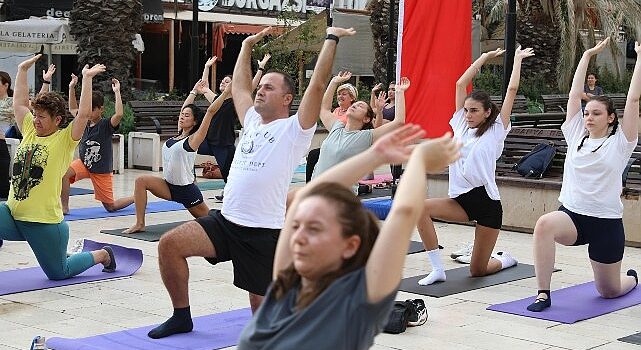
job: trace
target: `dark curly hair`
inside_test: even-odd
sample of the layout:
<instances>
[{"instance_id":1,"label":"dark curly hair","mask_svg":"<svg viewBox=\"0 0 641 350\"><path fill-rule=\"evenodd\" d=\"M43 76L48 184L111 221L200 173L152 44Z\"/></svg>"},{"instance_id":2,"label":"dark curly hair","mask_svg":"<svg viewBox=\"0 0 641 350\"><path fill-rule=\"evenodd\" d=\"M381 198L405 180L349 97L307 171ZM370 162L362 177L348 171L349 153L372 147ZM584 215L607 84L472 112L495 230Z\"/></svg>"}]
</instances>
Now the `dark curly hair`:
<instances>
[{"instance_id":1,"label":"dark curly hair","mask_svg":"<svg viewBox=\"0 0 641 350\"><path fill-rule=\"evenodd\" d=\"M189 136L193 134L197 131L201 124L204 117L204 113L202 109L196 105L192 103L187 105L183 108L183 110L188 108L192 111L193 117L194 115L195 124L191 129L189 133Z\"/></svg>"},{"instance_id":2,"label":"dark curly hair","mask_svg":"<svg viewBox=\"0 0 641 350\"><path fill-rule=\"evenodd\" d=\"M59 128L67 124L67 118L68 116L66 108L66 102L64 98L59 94L55 92L44 92L37 95L32 103L33 110L43 111L48 113L52 119L54 119L59 116L61 117L61 121L59 124Z\"/></svg>"}]
</instances>

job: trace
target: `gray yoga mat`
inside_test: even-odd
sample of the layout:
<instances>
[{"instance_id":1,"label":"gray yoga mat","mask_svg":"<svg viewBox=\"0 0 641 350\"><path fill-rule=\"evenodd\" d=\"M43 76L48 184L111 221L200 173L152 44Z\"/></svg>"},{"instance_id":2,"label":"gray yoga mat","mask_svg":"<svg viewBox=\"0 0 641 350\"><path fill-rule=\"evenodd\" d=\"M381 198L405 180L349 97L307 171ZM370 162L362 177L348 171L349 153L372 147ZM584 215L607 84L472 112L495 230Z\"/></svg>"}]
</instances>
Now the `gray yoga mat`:
<instances>
[{"instance_id":1,"label":"gray yoga mat","mask_svg":"<svg viewBox=\"0 0 641 350\"><path fill-rule=\"evenodd\" d=\"M436 297L442 297L477 289L527 278L535 277L534 266L526 264L519 264L515 266L484 277L470 277L469 272L469 266L448 270L446 271L447 279L445 282L438 282L431 285L425 286L418 285L417 281L428 275L426 274L402 279L399 290L422 295Z\"/></svg>"},{"instance_id":2,"label":"gray yoga mat","mask_svg":"<svg viewBox=\"0 0 641 350\"><path fill-rule=\"evenodd\" d=\"M187 221L182 221L178 222L174 222L146 226L145 231L131 234L125 234L121 232L128 228L123 228L106 230L102 230L99 232L107 234L124 237L146 241L155 242L160 240L161 235Z\"/></svg>"},{"instance_id":3,"label":"gray yoga mat","mask_svg":"<svg viewBox=\"0 0 641 350\"><path fill-rule=\"evenodd\" d=\"M635 334L634 334L624 337L618 339L619 341L633 344L637 345L641 345L641 333L637 333Z\"/></svg>"},{"instance_id":4,"label":"gray yoga mat","mask_svg":"<svg viewBox=\"0 0 641 350\"><path fill-rule=\"evenodd\" d=\"M425 250L425 249L422 242L416 241L410 241L410 243L407 255L426 251Z\"/></svg>"}]
</instances>

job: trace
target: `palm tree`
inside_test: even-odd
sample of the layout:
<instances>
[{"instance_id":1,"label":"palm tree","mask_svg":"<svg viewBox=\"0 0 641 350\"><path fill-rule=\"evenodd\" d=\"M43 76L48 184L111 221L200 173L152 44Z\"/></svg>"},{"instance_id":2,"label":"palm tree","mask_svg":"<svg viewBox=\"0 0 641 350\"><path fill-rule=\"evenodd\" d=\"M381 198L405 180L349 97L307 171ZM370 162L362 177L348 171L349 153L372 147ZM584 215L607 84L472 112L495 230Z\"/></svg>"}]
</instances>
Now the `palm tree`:
<instances>
[{"instance_id":1,"label":"palm tree","mask_svg":"<svg viewBox=\"0 0 641 350\"><path fill-rule=\"evenodd\" d=\"M394 63L396 59L396 43L397 37L399 0L372 0L368 5L367 10L371 11L370 19L373 37L374 47L374 54L373 71L376 82L387 82L388 61L387 52L390 44L394 50ZM393 34L391 38L389 36L390 1L394 1L394 10L396 14L394 23Z\"/></svg>"},{"instance_id":2,"label":"palm tree","mask_svg":"<svg viewBox=\"0 0 641 350\"><path fill-rule=\"evenodd\" d=\"M71 33L78 42L78 61L79 72L86 63L90 65L101 63L107 65L107 73L101 75L94 79L95 84L103 91L111 91L111 77L119 79L122 85L121 89L124 100L130 95L131 69L134 63L137 53L132 45L136 33L140 32L142 25L142 13L143 9L141 0L125 0L97 1L75 0L70 19Z\"/></svg>"}]
</instances>

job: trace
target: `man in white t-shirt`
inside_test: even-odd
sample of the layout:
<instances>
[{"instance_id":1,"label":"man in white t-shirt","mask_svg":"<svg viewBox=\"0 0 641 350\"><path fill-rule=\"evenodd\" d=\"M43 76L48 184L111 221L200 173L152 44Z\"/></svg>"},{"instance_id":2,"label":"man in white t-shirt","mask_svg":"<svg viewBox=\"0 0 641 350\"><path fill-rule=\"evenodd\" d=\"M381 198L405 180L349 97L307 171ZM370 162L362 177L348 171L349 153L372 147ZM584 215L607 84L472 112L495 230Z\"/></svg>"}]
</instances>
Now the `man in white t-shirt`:
<instances>
[{"instance_id":1,"label":"man in white t-shirt","mask_svg":"<svg viewBox=\"0 0 641 350\"><path fill-rule=\"evenodd\" d=\"M249 292L249 299L253 311L257 310L272 279L273 259L280 230L284 223L287 192L294 170L309 148L315 130L323 93L328 81L339 37L355 34L353 29L327 28L327 37L319 55L313 75L302 99L298 112L290 118L289 109L295 94L293 80L285 73L275 71L266 73L261 79L254 99L252 99L251 72L251 49L269 32L268 28L257 34L244 39L233 74L232 96L237 114L244 130L233 159L226 187L222 210L211 210L209 215L181 225L162 236L158 249L161 276L170 296L174 310L173 316L147 334L152 338L162 338L173 334L190 332L193 327L189 306L188 287L189 272L186 258L196 256L204 257L212 264L231 260L234 267L234 285Z\"/></svg>"}]
</instances>

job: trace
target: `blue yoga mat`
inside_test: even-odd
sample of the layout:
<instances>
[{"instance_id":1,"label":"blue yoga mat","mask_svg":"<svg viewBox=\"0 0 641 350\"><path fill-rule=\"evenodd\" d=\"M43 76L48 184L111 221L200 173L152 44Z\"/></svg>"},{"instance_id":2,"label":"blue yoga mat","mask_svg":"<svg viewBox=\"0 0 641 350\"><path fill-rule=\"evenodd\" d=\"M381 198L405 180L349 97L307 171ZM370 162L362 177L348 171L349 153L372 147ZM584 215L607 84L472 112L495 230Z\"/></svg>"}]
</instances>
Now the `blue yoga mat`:
<instances>
[{"instance_id":1,"label":"blue yoga mat","mask_svg":"<svg viewBox=\"0 0 641 350\"><path fill-rule=\"evenodd\" d=\"M371 211L381 220L385 220L391 209L392 201L390 198L386 198L382 199L376 199L366 200L362 201L363 206L367 209Z\"/></svg>"},{"instance_id":2,"label":"blue yoga mat","mask_svg":"<svg viewBox=\"0 0 641 350\"><path fill-rule=\"evenodd\" d=\"M94 192L93 190L89 189L75 187L71 187L70 190L70 196L78 195L93 194Z\"/></svg>"},{"instance_id":3,"label":"blue yoga mat","mask_svg":"<svg viewBox=\"0 0 641 350\"><path fill-rule=\"evenodd\" d=\"M83 251L91 251L100 249L107 244L112 247L116 259L117 267L115 273L108 273L102 272L103 265L99 264L74 277L68 279L55 281L49 280L40 267L27 268L0 272L0 295L4 295L76 284L87 282L130 276L134 274L142 265L143 257L141 250L129 248L111 244L97 242L85 239L84 244Z\"/></svg>"},{"instance_id":4,"label":"blue yoga mat","mask_svg":"<svg viewBox=\"0 0 641 350\"><path fill-rule=\"evenodd\" d=\"M70 210L70 214L65 215L64 217L66 221L72 221L102 218L135 215L135 207L133 204L116 212L108 212L103 206L73 209ZM152 213L172 211L181 210L185 209L183 205L176 202L160 200L162 201L148 202L146 209L146 213Z\"/></svg>"},{"instance_id":5,"label":"blue yoga mat","mask_svg":"<svg viewBox=\"0 0 641 350\"><path fill-rule=\"evenodd\" d=\"M306 164L302 164L300 165L295 169L294 173L306 173Z\"/></svg>"},{"instance_id":6,"label":"blue yoga mat","mask_svg":"<svg viewBox=\"0 0 641 350\"><path fill-rule=\"evenodd\" d=\"M150 339L147 334L155 325L78 339L52 338L47 340L47 346L56 350L176 350L184 349L197 350L206 350L219 349L237 345L240 334L242 330L252 317L250 309L242 309L221 313L193 318L194 328L192 332L174 335L159 339Z\"/></svg>"}]
</instances>

